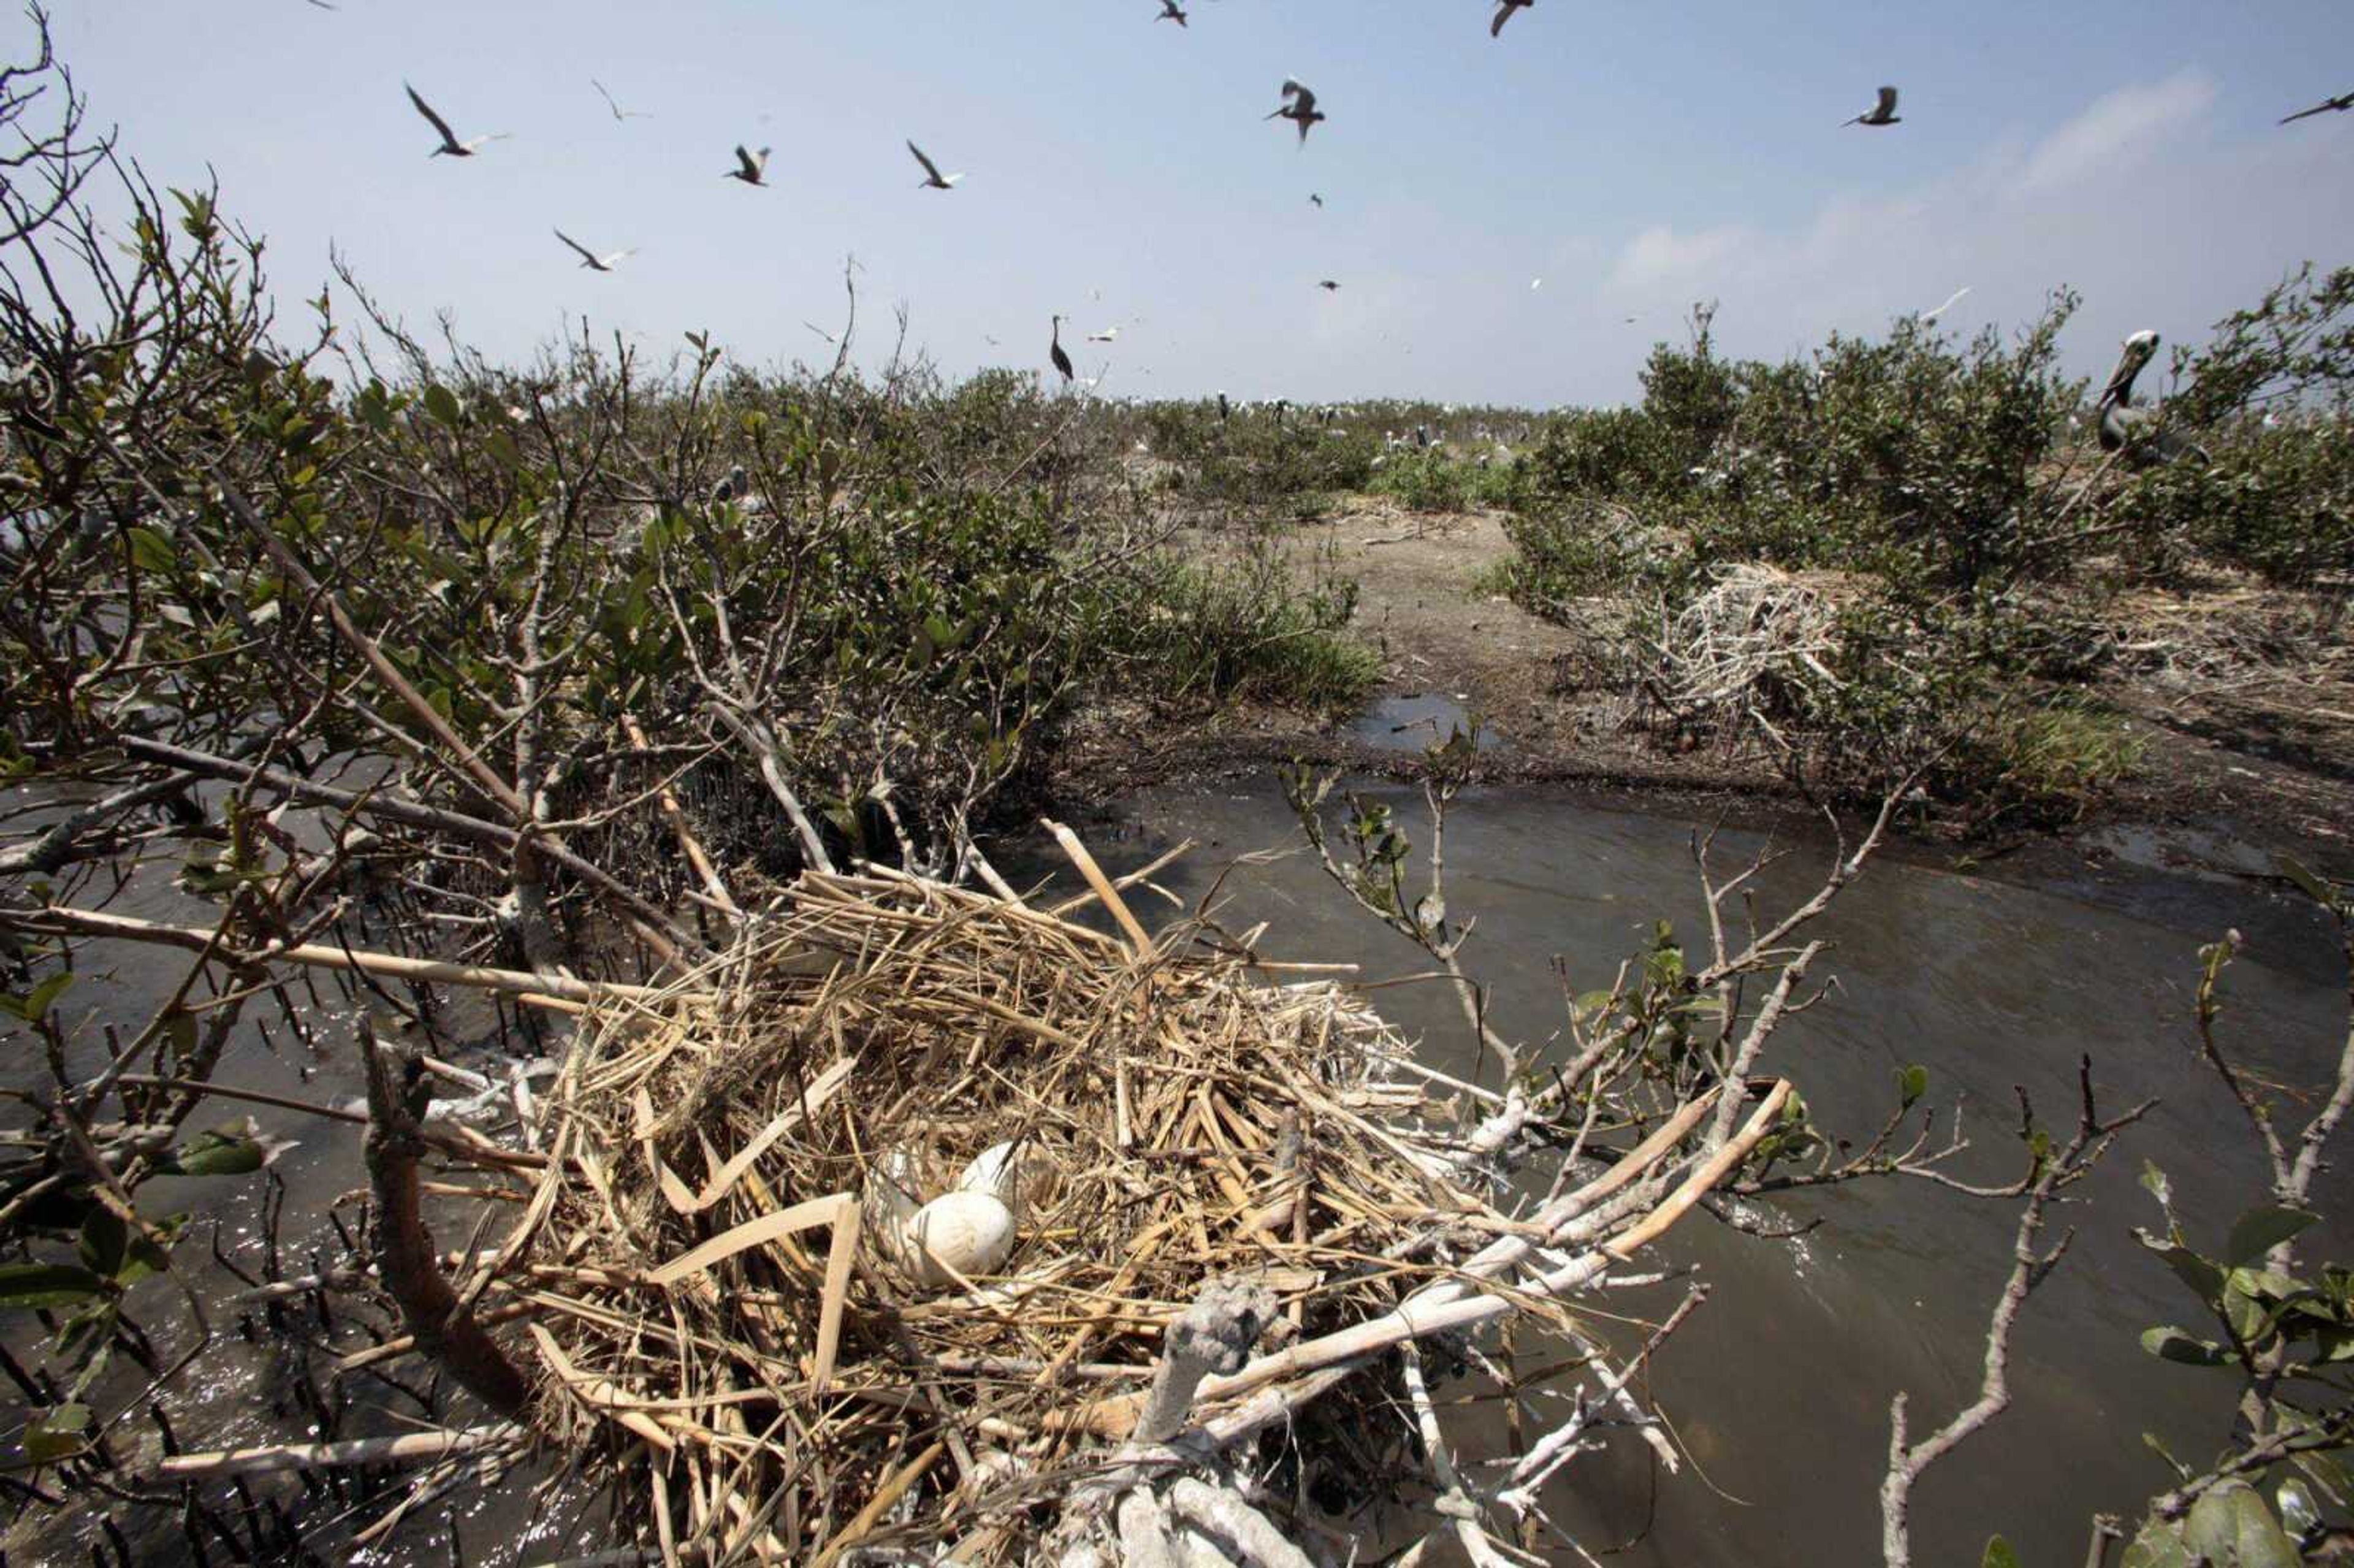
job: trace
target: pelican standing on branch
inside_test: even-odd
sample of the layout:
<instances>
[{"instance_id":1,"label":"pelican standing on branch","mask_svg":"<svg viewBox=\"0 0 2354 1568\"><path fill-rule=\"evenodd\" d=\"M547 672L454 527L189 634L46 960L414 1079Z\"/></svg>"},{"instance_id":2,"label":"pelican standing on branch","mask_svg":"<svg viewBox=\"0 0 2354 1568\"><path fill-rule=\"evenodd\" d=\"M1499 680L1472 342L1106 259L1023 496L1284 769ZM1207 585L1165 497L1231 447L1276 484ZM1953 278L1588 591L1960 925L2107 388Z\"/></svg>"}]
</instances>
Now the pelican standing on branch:
<instances>
[{"instance_id":1,"label":"pelican standing on branch","mask_svg":"<svg viewBox=\"0 0 2354 1568\"><path fill-rule=\"evenodd\" d=\"M1499 0L1498 6L1491 20L1490 29L1491 38L1499 37L1503 27L1517 10L1532 6L1534 0Z\"/></svg>"},{"instance_id":2,"label":"pelican standing on branch","mask_svg":"<svg viewBox=\"0 0 2354 1568\"><path fill-rule=\"evenodd\" d=\"M927 176L918 188L951 189L966 176L962 173L942 175L938 166L911 139L906 143L909 151L926 172Z\"/></svg>"},{"instance_id":3,"label":"pelican standing on branch","mask_svg":"<svg viewBox=\"0 0 2354 1568\"><path fill-rule=\"evenodd\" d=\"M1869 127L1885 127L1901 122L1896 111L1899 97L1898 89L1893 86L1882 86L1878 90L1877 101L1872 108L1843 123L1841 128L1859 124Z\"/></svg>"},{"instance_id":4,"label":"pelican standing on branch","mask_svg":"<svg viewBox=\"0 0 2354 1568\"><path fill-rule=\"evenodd\" d=\"M635 254L634 249L624 249L601 255L592 251L559 230L553 230L557 238L582 258L582 266L599 272L609 272L620 261Z\"/></svg>"},{"instance_id":5,"label":"pelican standing on branch","mask_svg":"<svg viewBox=\"0 0 2354 1568\"><path fill-rule=\"evenodd\" d=\"M1058 313L1052 318L1050 344L1050 361L1067 384L1074 379L1074 368L1071 359L1059 342L1059 325L1062 319Z\"/></svg>"},{"instance_id":6,"label":"pelican standing on branch","mask_svg":"<svg viewBox=\"0 0 2354 1568\"><path fill-rule=\"evenodd\" d=\"M1279 90L1287 103L1263 118L1286 118L1297 124L1299 143L1303 147L1310 130L1315 122L1323 121L1328 117L1316 108L1317 96L1311 89L1295 79L1287 78Z\"/></svg>"},{"instance_id":7,"label":"pelican standing on branch","mask_svg":"<svg viewBox=\"0 0 2354 1568\"><path fill-rule=\"evenodd\" d=\"M493 141L504 138L508 133L501 132L479 136L461 142L457 139L449 123L426 102L413 87L404 83L408 98L417 110L433 127L440 138L441 144L433 150L429 156L446 155L466 157L473 155L478 148Z\"/></svg>"},{"instance_id":8,"label":"pelican standing on branch","mask_svg":"<svg viewBox=\"0 0 2354 1568\"><path fill-rule=\"evenodd\" d=\"M764 172L772 149L764 146L755 154L739 143L734 150L738 167L724 173L723 176L740 181L750 186L760 187L765 185Z\"/></svg>"}]
</instances>

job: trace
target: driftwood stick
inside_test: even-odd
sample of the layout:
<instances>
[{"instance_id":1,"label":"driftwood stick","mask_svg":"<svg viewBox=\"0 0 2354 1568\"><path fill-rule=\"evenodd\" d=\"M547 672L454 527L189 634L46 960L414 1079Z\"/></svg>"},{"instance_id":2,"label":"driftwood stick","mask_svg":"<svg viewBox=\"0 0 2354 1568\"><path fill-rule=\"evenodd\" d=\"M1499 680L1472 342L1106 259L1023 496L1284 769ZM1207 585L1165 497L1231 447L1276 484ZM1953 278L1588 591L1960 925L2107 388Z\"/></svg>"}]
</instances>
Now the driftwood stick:
<instances>
[{"instance_id":1,"label":"driftwood stick","mask_svg":"<svg viewBox=\"0 0 2354 1568\"><path fill-rule=\"evenodd\" d=\"M103 911L52 906L11 917L24 928L98 938L154 942L194 951L216 950L225 961L246 966L281 960L309 967L357 971L421 982L452 984L525 996L542 994L588 1004L604 1000L656 1000L667 994L661 988L578 980L567 976L514 970L357 950L323 944L302 944L251 952L218 947L215 932L201 927L175 926Z\"/></svg>"},{"instance_id":2,"label":"driftwood stick","mask_svg":"<svg viewBox=\"0 0 2354 1568\"><path fill-rule=\"evenodd\" d=\"M502 1424L465 1429L443 1429L331 1443L268 1445L204 1453L167 1456L158 1459L153 1474L160 1481L182 1481L298 1470L318 1470L373 1464L408 1463L448 1458L519 1439L522 1432L515 1425Z\"/></svg>"},{"instance_id":3,"label":"driftwood stick","mask_svg":"<svg viewBox=\"0 0 2354 1568\"><path fill-rule=\"evenodd\" d=\"M364 1012L359 1019L359 1041L367 1075L370 1114L365 1152L378 1214L378 1269L419 1348L440 1361L455 1380L501 1415L514 1416L524 1408L530 1392L525 1379L456 1293L443 1274L422 1213L417 1166L425 1147L419 1128L430 1093L412 1058L388 1063ZM403 1080L395 1086L396 1068Z\"/></svg>"}]
</instances>

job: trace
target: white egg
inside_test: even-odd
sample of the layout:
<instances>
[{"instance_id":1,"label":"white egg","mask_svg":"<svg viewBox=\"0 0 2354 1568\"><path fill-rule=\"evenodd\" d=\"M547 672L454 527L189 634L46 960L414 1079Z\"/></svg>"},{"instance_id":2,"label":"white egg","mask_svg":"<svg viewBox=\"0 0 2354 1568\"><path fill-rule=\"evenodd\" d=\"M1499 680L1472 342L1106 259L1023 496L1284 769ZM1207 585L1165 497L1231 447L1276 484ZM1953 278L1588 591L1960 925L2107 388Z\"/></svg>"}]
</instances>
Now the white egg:
<instances>
[{"instance_id":1,"label":"white egg","mask_svg":"<svg viewBox=\"0 0 2354 1568\"><path fill-rule=\"evenodd\" d=\"M1013 1216L1006 1204L989 1193L959 1190L938 1198L919 1209L903 1230L903 1245L906 1265L919 1285L931 1289L956 1284L958 1275L968 1278L994 1274L1011 1255L1016 1238Z\"/></svg>"}]
</instances>

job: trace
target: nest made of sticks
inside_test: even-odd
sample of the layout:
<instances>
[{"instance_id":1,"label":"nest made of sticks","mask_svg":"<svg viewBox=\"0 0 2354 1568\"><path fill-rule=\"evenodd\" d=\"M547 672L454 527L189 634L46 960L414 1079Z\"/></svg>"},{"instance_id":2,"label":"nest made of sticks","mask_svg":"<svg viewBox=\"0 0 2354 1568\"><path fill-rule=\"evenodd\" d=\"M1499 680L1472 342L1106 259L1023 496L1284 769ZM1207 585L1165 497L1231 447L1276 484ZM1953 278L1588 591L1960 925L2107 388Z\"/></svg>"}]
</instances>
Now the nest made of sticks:
<instances>
[{"instance_id":1,"label":"nest made of sticks","mask_svg":"<svg viewBox=\"0 0 2354 1568\"><path fill-rule=\"evenodd\" d=\"M811 874L725 959L669 993L592 1009L537 1128L551 1159L508 1271L530 1304L537 1428L609 1471L641 1540L743 1547L782 1561L829 1561L852 1543L916 1551L978 1538L996 1558L1016 1557L1055 1521L1055 1499L1129 1435L1169 1322L1213 1281L1246 1275L1281 1303L1277 1332L1314 1337L1387 1314L1431 1270L1398 1263L1414 1236L1495 1215L1463 1190L1455 1151L1421 1086L1383 1083L1405 1047L1366 1006L1328 983L1273 985L1238 957L1179 955L1182 938L1106 937L1052 912L896 874ZM919 1198L945 1189L975 1153L1012 1140L1019 1168L1016 1246L991 1277L927 1291L880 1231L874 1172L887 1162Z\"/></svg>"}]
</instances>

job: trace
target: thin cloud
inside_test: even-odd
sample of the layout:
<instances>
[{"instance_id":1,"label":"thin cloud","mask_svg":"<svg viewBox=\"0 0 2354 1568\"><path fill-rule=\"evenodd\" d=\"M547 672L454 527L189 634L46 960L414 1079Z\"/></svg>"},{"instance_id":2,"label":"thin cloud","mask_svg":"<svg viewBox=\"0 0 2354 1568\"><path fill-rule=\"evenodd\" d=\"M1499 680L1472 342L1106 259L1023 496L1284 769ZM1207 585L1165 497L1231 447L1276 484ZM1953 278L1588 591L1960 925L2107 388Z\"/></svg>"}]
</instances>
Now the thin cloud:
<instances>
[{"instance_id":1,"label":"thin cloud","mask_svg":"<svg viewBox=\"0 0 2354 1568\"><path fill-rule=\"evenodd\" d=\"M2190 132L2216 100L2216 85L2204 72L2191 69L2153 84L2128 86L2107 94L2046 138L2029 156L2016 188L2024 193L2037 193L2062 187L2139 164L2162 143Z\"/></svg>"}]
</instances>

